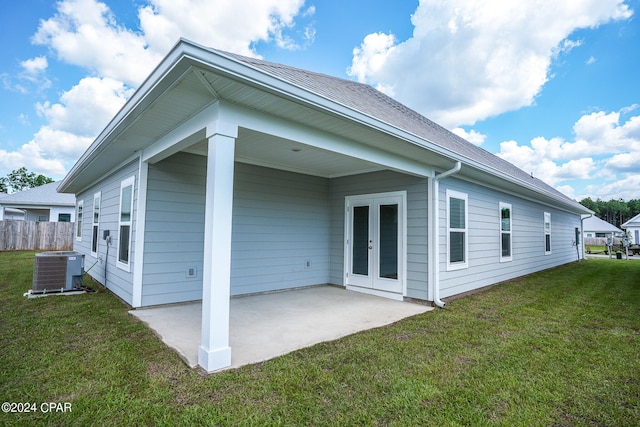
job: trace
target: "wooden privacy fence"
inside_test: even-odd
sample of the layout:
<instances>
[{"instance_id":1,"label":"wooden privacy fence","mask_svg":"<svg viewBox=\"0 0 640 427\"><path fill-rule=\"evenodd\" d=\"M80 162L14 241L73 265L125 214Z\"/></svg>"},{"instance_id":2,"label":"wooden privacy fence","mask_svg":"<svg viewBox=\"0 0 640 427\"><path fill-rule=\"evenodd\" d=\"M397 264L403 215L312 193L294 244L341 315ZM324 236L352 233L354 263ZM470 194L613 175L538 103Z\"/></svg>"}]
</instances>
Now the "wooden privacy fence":
<instances>
[{"instance_id":1,"label":"wooden privacy fence","mask_svg":"<svg viewBox=\"0 0 640 427\"><path fill-rule=\"evenodd\" d=\"M607 244L607 238L605 237L586 237L585 236L584 241L585 246L606 246ZM618 247L621 243L622 238L616 237L614 238L613 239L613 245Z\"/></svg>"},{"instance_id":2,"label":"wooden privacy fence","mask_svg":"<svg viewBox=\"0 0 640 427\"><path fill-rule=\"evenodd\" d=\"M0 222L0 251L32 250L55 251L65 251L73 249L73 241L74 223L68 222L38 222L18 220L4 220Z\"/></svg>"}]
</instances>

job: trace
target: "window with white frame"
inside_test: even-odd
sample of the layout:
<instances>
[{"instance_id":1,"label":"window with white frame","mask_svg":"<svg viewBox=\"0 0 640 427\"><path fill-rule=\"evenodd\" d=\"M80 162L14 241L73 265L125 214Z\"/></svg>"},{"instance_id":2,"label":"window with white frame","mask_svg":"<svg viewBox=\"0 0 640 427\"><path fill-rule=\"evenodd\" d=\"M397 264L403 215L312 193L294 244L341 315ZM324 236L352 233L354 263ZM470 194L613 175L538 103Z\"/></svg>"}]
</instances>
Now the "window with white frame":
<instances>
[{"instance_id":1,"label":"window with white frame","mask_svg":"<svg viewBox=\"0 0 640 427\"><path fill-rule=\"evenodd\" d=\"M447 190L447 269L451 270L467 268L468 264L468 223L467 206L468 198L467 194L449 190Z\"/></svg>"},{"instance_id":2,"label":"window with white frame","mask_svg":"<svg viewBox=\"0 0 640 427\"><path fill-rule=\"evenodd\" d=\"M118 245L117 266L127 271L130 271L130 257L132 225L133 205L134 187L135 177L133 176L121 182L120 197L119 222Z\"/></svg>"},{"instance_id":3,"label":"window with white frame","mask_svg":"<svg viewBox=\"0 0 640 427\"><path fill-rule=\"evenodd\" d=\"M98 192L94 194L93 209L92 230L91 254L97 257L98 247L98 243L99 235L98 237L99 229L100 210L101 200L101 194L102 193Z\"/></svg>"},{"instance_id":4,"label":"window with white frame","mask_svg":"<svg viewBox=\"0 0 640 427\"><path fill-rule=\"evenodd\" d=\"M82 239L83 216L83 200L79 200L77 204L76 221L76 240L81 241Z\"/></svg>"},{"instance_id":5,"label":"window with white frame","mask_svg":"<svg viewBox=\"0 0 640 427\"><path fill-rule=\"evenodd\" d=\"M499 206L500 212L500 262L512 261L512 208L511 204L500 202Z\"/></svg>"},{"instance_id":6,"label":"window with white frame","mask_svg":"<svg viewBox=\"0 0 640 427\"><path fill-rule=\"evenodd\" d=\"M551 214L547 212L544 212L544 228L545 250L545 254L550 254L551 252Z\"/></svg>"}]
</instances>

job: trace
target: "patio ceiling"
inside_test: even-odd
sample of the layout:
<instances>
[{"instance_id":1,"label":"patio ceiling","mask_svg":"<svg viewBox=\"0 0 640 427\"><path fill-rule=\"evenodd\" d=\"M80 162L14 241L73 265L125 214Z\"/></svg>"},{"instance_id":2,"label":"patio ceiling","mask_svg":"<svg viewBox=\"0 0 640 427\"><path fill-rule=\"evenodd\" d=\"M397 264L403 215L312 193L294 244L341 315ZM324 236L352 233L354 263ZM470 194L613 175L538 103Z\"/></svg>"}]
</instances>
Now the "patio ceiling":
<instances>
[{"instance_id":1,"label":"patio ceiling","mask_svg":"<svg viewBox=\"0 0 640 427\"><path fill-rule=\"evenodd\" d=\"M289 140L247 129L240 128L236 144L235 161L266 167L328 178L371 172L385 169L383 166L352 157L336 153L299 142ZM183 151L203 155L207 154L207 141L202 141Z\"/></svg>"}]
</instances>

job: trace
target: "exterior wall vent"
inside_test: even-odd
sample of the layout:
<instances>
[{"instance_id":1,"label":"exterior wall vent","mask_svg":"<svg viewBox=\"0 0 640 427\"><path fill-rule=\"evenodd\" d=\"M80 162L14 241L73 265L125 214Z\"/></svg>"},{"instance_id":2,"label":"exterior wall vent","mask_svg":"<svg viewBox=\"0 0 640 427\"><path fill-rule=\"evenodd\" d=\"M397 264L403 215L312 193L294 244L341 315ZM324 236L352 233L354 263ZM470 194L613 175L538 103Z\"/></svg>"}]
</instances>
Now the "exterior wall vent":
<instances>
[{"instance_id":1,"label":"exterior wall vent","mask_svg":"<svg viewBox=\"0 0 640 427\"><path fill-rule=\"evenodd\" d=\"M60 292L71 291L83 285L84 263L84 255L76 252L58 251L60 252L48 252L36 254L33 277L33 286L32 293Z\"/></svg>"}]
</instances>

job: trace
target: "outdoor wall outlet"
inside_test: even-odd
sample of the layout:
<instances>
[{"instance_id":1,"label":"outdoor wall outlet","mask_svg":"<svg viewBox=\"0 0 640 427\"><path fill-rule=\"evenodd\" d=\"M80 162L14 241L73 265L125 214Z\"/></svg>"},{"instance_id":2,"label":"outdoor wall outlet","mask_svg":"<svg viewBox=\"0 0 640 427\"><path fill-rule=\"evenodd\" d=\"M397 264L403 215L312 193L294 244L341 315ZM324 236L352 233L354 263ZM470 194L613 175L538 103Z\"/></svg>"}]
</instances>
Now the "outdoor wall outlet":
<instances>
[{"instance_id":1,"label":"outdoor wall outlet","mask_svg":"<svg viewBox=\"0 0 640 427\"><path fill-rule=\"evenodd\" d=\"M197 271L196 267L188 267L187 272L187 278L193 278L197 276Z\"/></svg>"},{"instance_id":2,"label":"outdoor wall outlet","mask_svg":"<svg viewBox=\"0 0 640 427\"><path fill-rule=\"evenodd\" d=\"M305 269L307 269L311 268L311 262L310 260L306 260L305 263Z\"/></svg>"}]
</instances>

